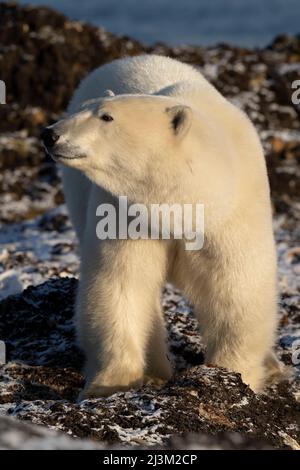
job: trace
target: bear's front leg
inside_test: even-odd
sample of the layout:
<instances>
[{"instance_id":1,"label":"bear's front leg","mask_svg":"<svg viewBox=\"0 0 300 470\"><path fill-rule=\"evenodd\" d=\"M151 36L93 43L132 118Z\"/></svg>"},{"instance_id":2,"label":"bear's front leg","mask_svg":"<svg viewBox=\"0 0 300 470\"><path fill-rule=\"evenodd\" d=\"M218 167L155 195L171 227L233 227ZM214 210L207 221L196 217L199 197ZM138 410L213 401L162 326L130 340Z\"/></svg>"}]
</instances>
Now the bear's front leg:
<instances>
[{"instance_id":1,"label":"bear's front leg","mask_svg":"<svg viewBox=\"0 0 300 470\"><path fill-rule=\"evenodd\" d=\"M155 318L157 306L165 276L166 256L164 245L158 241L146 240L112 240L99 243L93 246L88 243L83 248L82 254L81 277L77 303L77 330L80 343L86 355L86 385L82 394L82 398L91 397L106 396L115 392L141 386L144 380L147 355L146 351L151 332L155 327Z\"/></svg>"},{"instance_id":2,"label":"bear's front leg","mask_svg":"<svg viewBox=\"0 0 300 470\"><path fill-rule=\"evenodd\" d=\"M164 318L161 305L161 301L160 297L157 301L157 305L153 317L152 330L148 340L146 361L145 376L145 383L157 385L162 385L172 377L172 369L170 361L168 357L167 337Z\"/></svg>"}]
</instances>

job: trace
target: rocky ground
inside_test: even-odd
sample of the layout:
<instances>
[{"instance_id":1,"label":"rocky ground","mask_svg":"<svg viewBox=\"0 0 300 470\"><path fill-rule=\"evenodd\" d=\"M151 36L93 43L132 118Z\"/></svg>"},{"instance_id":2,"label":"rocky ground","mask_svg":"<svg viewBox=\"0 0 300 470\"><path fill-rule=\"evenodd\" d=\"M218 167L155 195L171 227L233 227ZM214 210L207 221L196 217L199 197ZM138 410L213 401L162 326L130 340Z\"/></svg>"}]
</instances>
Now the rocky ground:
<instances>
[{"instance_id":1,"label":"rocky ground","mask_svg":"<svg viewBox=\"0 0 300 470\"><path fill-rule=\"evenodd\" d=\"M28 8L0 3L0 78L7 83L7 105L0 105L0 297L0 338L6 342L8 364L0 366L0 448L36 447L120 445L185 446L217 448L265 447L300 449L299 409L300 319L300 185L299 181L300 139L299 106L293 105L291 82L300 76L300 37L278 37L267 49L251 50L221 45L208 48L189 46L172 49L162 44L146 47L128 38L120 38L91 26L68 20L64 16L45 8ZM242 383L239 376L222 370L203 366L204 349L191 308L177 291L167 285L162 295L173 360L177 370L173 380L160 390L149 387L103 399L75 402L83 381L80 369L83 358L75 344L72 316L78 272L75 237L65 210L59 175L54 164L44 156L39 140L40 128L61 116L76 84L91 69L114 58L143 52L165 54L196 66L228 97L248 112L257 127L264 145L271 186L274 211L274 225L279 257L280 325L277 349L279 357L294 371L291 379L269 389L265 395L257 396ZM88 438L96 443L66 440L51 431L48 435L46 427L79 438ZM6 416L44 426L42 428L27 426ZM178 437L191 434L195 434L178 442Z\"/></svg>"}]
</instances>

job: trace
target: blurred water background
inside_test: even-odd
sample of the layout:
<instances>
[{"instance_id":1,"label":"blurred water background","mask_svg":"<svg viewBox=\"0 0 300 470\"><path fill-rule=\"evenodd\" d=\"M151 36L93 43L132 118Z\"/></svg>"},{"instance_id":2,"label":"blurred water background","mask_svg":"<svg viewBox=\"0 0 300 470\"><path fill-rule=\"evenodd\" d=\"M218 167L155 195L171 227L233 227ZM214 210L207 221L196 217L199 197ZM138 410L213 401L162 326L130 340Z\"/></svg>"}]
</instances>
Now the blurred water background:
<instances>
[{"instance_id":1,"label":"blurred water background","mask_svg":"<svg viewBox=\"0 0 300 470\"><path fill-rule=\"evenodd\" d=\"M30 0L31 5L46 5L54 8L64 13L73 19L87 21L105 28L114 33L131 36L146 43L166 42L172 45L191 44L199 44L206 45L224 42L241 46L265 46L277 35L281 33L298 33L300 29L300 0L82 0ZM18 3L30 3L27 1L22 1Z\"/></svg>"}]
</instances>

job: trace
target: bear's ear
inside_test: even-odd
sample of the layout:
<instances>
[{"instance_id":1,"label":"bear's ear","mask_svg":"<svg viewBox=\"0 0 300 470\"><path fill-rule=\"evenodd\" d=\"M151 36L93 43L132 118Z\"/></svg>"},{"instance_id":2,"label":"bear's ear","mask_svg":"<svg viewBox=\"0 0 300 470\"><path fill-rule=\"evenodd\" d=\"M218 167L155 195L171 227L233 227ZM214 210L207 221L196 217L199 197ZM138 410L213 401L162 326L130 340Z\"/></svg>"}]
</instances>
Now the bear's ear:
<instances>
[{"instance_id":1,"label":"bear's ear","mask_svg":"<svg viewBox=\"0 0 300 470\"><path fill-rule=\"evenodd\" d=\"M97 102L98 100L97 98L93 98L82 102L79 107L80 110L87 106L92 105L92 104Z\"/></svg>"},{"instance_id":2,"label":"bear's ear","mask_svg":"<svg viewBox=\"0 0 300 470\"><path fill-rule=\"evenodd\" d=\"M104 94L105 98L106 96L109 97L114 97L115 95L113 91L109 89L105 90Z\"/></svg>"},{"instance_id":3,"label":"bear's ear","mask_svg":"<svg viewBox=\"0 0 300 470\"><path fill-rule=\"evenodd\" d=\"M192 112L190 107L183 105L177 105L166 109L169 116L173 132L178 137L183 138L186 134L191 126L192 116Z\"/></svg>"}]
</instances>

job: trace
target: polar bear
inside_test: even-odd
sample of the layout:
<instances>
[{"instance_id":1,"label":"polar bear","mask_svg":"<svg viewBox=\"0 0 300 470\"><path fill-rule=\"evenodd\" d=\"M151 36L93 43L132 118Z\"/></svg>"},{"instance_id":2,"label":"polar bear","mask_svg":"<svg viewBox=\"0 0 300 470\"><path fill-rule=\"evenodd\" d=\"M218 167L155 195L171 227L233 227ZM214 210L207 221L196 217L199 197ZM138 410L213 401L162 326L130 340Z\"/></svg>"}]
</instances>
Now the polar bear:
<instances>
[{"instance_id":1,"label":"polar bear","mask_svg":"<svg viewBox=\"0 0 300 470\"><path fill-rule=\"evenodd\" d=\"M263 151L256 131L246 115L226 99L193 67L169 58L153 55L144 55L114 61L99 68L83 80L70 103L67 117L44 130L43 137L45 147L55 160L63 164L63 181L67 205L80 242L81 264L80 284L76 306L76 319L78 338L86 356L86 383L82 397L97 397L139 386L146 382L162 383L171 377L172 369L168 356L164 321L160 301L162 285L168 280L183 291L193 304L207 347L206 362L241 373L243 381L255 391L261 390L268 376L280 367L272 351L277 323L276 256L273 236L269 187ZM205 238L203 248L197 251L186 251L182 240L132 239L99 240L96 235L96 208L102 202L115 204L119 195L126 195L130 201L147 205L155 203L203 203L205 208Z\"/></svg>"}]
</instances>

